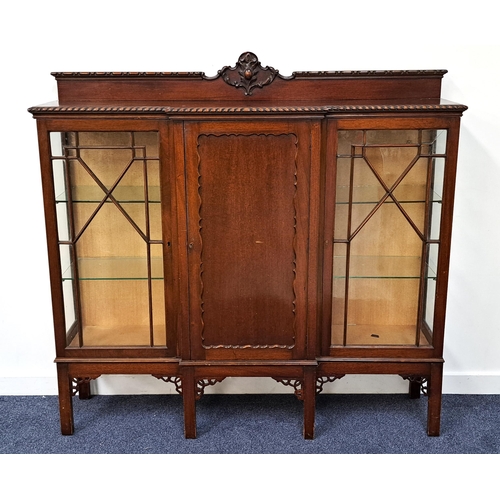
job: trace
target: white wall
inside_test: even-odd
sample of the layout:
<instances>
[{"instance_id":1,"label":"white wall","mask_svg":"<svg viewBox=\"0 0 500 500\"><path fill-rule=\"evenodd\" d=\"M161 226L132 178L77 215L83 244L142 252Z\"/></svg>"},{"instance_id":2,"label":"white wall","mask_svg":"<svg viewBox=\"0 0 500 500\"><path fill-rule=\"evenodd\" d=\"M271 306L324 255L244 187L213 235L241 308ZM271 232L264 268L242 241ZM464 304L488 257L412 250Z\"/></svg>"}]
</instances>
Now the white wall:
<instances>
[{"instance_id":1,"label":"white wall","mask_svg":"<svg viewBox=\"0 0 500 500\"><path fill-rule=\"evenodd\" d=\"M409 4L406 12L403 1L291 1L207 2L144 0L140 3L95 1L77 2L51 0L44 2L16 3L3 12L1 77L3 99L0 136L1 146L0 354L0 394L56 394L51 311L35 122L25 110L30 106L56 99L56 87L50 71L204 71L211 76L224 65L234 64L242 51L254 51L264 65L272 65L285 75L301 70L384 69L449 69L443 84L443 97L470 106L464 116L459 161L446 338L444 392L500 393L500 218L497 205L500 186L500 113L495 94L500 90L500 36L488 1L478 0L470 4L423 0ZM169 391L168 387L149 377L100 378L98 388L100 393ZM402 380L353 377L339 382L335 391L404 391ZM224 382L217 390L242 391L256 388L245 380ZM277 391L276 384L259 381L258 389Z\"/></svg>"}]
</instances>

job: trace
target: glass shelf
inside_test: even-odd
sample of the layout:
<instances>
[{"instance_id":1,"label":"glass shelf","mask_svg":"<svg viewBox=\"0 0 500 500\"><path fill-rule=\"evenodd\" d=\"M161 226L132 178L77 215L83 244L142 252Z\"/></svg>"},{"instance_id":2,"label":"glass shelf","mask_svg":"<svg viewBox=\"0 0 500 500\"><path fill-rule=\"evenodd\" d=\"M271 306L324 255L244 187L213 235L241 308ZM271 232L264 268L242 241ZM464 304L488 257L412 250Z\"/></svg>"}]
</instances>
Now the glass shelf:
<instances>
[{"instance_id":1,"label":"glass shelf","mask_svg":"<svg viewBox=\"0 0 500 500\"><path fill-rule=\"evenodd\" d=\"M361 186L354 186L352 196L353 204L377 204L386 194L385 189L380 185L365 185ZM425 186L421 185L400 185L392 192L399 203L403 204L408 203L425 203ZM349 204L349 185L337 185L336 190L336 204ZM436 191L431 191L431 201L434 203L441 203L442 199ZM394 203L391 197L388 197L384 203Z\"/></svg>"},{"instance_id":2,"label":"glass shelf","mask_svg":"<svg viewBox=\"0 0 500 500\"><path fill-rule=\"evenodd\" d=\"M126 257L103 258L82 258L78 259L78 272L80 280L148 280L147 259L142 257ZM163 259L160 257L151 257L151 276L153 280L159 280L163 279ZM63 273L63 281L74 279L70 265Z\"/></svg>"},{"instance_id":3,"label":"glass shelf","mask_svg":"<svg viewBox=\"0 0 500 500\"><path fill-rule=\"evenodd\" d=\"M420 279L421 263L421 258L418 256L351 256L349 278L354 279L372 278L381 279ZM336 255L334 258L334 278L337 279L345 278L346 262L346 256ZM428 271L426 275L428 279L436 279L436 268L431 262L428 266Z\"/></svg>"},{"instance_id":4,"label":"glass shelf","mask_svg":"<svg viewBox=\"0 0 500 500\"><path fill-rule=\"evenodd\" d=\"M87 185L89 186L81 186L73 187L72 192L72 201L82 203L100 203L107 194L98 186ZM144 186L118 186L112 191L111 195L120 203L145 203L145 197ZM151 203L160 203L160 190L159 186L148 186L148 201ZM65 191L56 196L56 203L68 202L67 192ZM113 202L108 198L105 203Z\"/></svg>"}]
</instances>

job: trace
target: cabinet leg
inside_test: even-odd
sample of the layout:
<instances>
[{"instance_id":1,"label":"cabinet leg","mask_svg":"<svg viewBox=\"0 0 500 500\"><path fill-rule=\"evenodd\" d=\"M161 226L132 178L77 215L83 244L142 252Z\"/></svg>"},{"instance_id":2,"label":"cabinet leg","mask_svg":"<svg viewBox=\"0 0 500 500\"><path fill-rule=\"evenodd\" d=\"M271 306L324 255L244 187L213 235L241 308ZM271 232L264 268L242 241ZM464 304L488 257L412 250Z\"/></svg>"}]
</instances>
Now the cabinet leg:
<instances>
[{"instance_id":1,"label":"cabinet leg","mask_svg":"<svg viewBox=\"0 0 500 500\"><path fill-rule=\"evenodd\" d=\"M196 384L194 368L190 367L182 368L182 390L184 414L184 424L185 438L192 439L196 438Z\"/></svg>"},{"instance_id":2,"label":"cabinet leg","mask_svg":"<svg viewBox=\"0 0 500 500\"><path fill-rule=\"evenodd\" d=\"M303 399L304 409L304 439L314 439L315 416L316 384L316 367L304 367Z\"/></svg>"},{"instance_id":3,"label":"cabinet leg","mask_svg":"<svg viewBox=\"0 0 500 500\"><path fill-rule=\"evenodd\" d=\"M419 381L411 380L409 382L409 395L410 399L418 399L420 398L421 390L421 384Z\"/></svg>"},{"instance_id":4,"label":"cabinet leg","mask_svg":"<svg viewBox=\"0 0 500 500\"><path fill-rule=\"evenodd\" d=\"M440 436L441 405L442 401L442 385L443 363L432 363L431 368L430 379L428 383L428 417L427 432L429 436Z\"/></svg>"},{"instance_id":5,"label":"cabinet leg","mask_svg":"<svg viewBox=\"0 0 500 500\"><path fill-rule=\"evenodd\" d=\"M68 373L68 364L57 364L58 383L59 403L61 433L64 435L72 435L74 431L73 409L72 400L72 382Z\"/></svg>"}]
</instances>

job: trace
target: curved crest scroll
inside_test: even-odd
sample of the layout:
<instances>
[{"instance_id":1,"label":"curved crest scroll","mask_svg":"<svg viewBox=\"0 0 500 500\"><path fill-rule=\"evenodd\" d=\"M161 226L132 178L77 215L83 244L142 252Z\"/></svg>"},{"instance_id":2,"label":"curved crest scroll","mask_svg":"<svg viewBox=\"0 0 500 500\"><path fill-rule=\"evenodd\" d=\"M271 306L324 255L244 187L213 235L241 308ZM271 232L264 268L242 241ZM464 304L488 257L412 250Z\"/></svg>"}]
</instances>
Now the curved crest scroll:
<instances>
[{"instance_id":1,"label":"curved crest scroll","mask_svg":"<svg viewBox=\"0 0 500 500\"><path fill-rule=\"evenodd\" d=\"M227 83L237 88L242 88L247 96L250 96L255 88L260 88L271 83L280 72L271 67L263 67L255 54L251 52L245 52L239 58L235 67L231 67L227 66L221 69L218 73L223 79Z\"/></svg>"}]
</instances>

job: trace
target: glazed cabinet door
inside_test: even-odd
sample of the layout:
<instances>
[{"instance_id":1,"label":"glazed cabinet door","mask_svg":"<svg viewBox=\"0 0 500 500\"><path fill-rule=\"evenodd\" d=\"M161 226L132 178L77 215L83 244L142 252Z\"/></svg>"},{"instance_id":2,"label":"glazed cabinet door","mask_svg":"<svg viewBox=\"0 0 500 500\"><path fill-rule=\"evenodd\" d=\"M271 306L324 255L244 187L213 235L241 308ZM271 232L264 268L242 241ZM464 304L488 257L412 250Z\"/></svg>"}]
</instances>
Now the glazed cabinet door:
<instances>
[{"instance_id":1,"label":"glazed cabinet door","mask_svg":"<svg viewBox=\"0 0 500 500\"><path fill-rule=\"evenodd\" d=\"M161 167L159 130L129 128L116 130L116 124L108 131L103 124L71 129L71 123L64 123L41 134L41 142L48 136L48 157L43 166L44 185L49 233L53 219L56 234L49 234L49 250L53 270L52 285L56 315L56 331L59 356L63 349L113 349L116 353L122 348L142 348L162 348L164 352L176 353L175 339L167 332L165 278L170 272L165 234L166 218L162 217L163 195L168 199L166 177Z\"/></svg>"},{"instance_id":2,"label":"glazed cabinet door","mask_svg":"<svg viewBox=\"0 0 500 500\"><path fill-rule=\"evenodd\" d=\"M308 200L319 200L319 123L311 121L288 120L251 122L187 122L183 128L188 216L186 247L189 282L189 344L183 354L195 359L299 359L308 356L308 330L316 328L315 307L308 311L308 303L316 301L316 272L309 273L310 266L316 267L317 251L309 248L310 238L317 240L318 224L317 207Z\"/></svg>"},{"instance_id":3,"label":"glazed cabinet door","mask_svg":"<svg viewBox=\"0 0 500 500\"><path fill-rule=\"evenodd\" d=\"M366 123L366 128L345 119L331 129L332 153L327 172L328 191L326 196L327 232L332 230L332 242L325 259L325 299L324 349L333 353L337 348L388 348L384 355L396 354L400 348L424 348L441 350L442 346L456 156L457 130L452 121L420 121L418 129L409 119L396 129L397 121L386 125L380 120Z\"/></svg>"}]
</instances>

